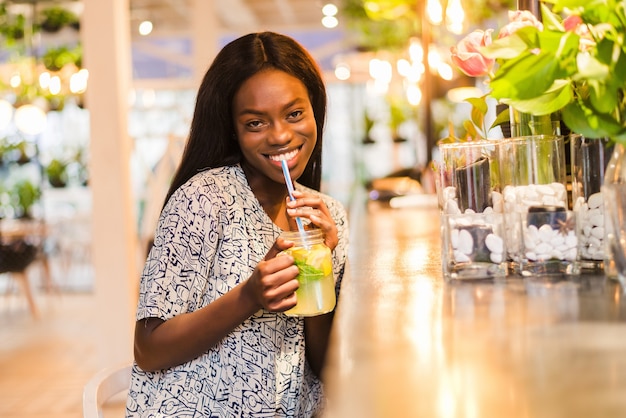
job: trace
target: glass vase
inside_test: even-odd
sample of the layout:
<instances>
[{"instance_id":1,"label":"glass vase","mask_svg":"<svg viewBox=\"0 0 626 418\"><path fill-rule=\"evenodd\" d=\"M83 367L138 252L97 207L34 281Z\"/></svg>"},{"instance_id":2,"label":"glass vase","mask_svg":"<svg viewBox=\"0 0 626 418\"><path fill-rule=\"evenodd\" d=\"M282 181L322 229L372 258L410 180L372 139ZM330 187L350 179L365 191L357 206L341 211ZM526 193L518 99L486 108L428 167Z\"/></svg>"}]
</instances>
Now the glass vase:
<instances>
[{"instance_id":1,"label":"glass vase","mask_svg":"<svg viewBox=\"0 0 626 418\"><path fill-rule=\"evenodd\" d=\"M498 159L503 202L502 207L505 223L505 245L510 269L519 273L526 257L523 244L524 227L529 221L529 212L539 211L543 212L568 208L567 184L564 137L552 135L531 135L505 139L500 142L498 148ZM569 268L570 259L563 270L569 272L575 272L576 268ZM537 267L535 271L543 271L542 267Z\"/></svg>"},{"instance_id":2,"label":"glass vase","mask_svg":"<svg viewBox=\"0 0 626 418\"><path fill-rule=\"evenodd\" d=\"M604 177L611 154L612 156L613 142L608 138L588 138L580 134L570 134L571 160L572 209L576 213L577 225L577 231L579 246L579 263L582 271L602 272L604 268L605 252L604 236L605 232L605 224L604 203L601 190L604 181Z\"/></svg>"},{"instance_id":3,"label":"glass vase","mask_svg":"<svg viewBox=\"0 0 626 418\"><path fill-rule=\"evenodd\" d=\"M507 273L507 265L504 255L502 199L497 149L499 140L479 140L472 141L438 144L440 159L437 165L437 188L441 218L442 258L442 266L445 280L456 280L493 279L504 277Z\"/></svg>"},{"instance_id":4,"label":"glass vase","mask_svg":"<svg viewBox=\"0 0 626 418\"><path fill-rule=\"evenodd\" d=\"M604 202L605 222L605 248L606 254L604 267L606 276L616 279L624 286L626 282L626 147L622 144L616 143L610 160L605 173L604 183L602 187L602 194Z\"/></svg>"},{"instance_id":5,"label":"glass vase","mask_svg":"<svg viewBox=\"0 0 626 418\"><path fill-rule=\"evenodd\" d=\"M440 161L438 165L438 177L437 186L440 210L444 213L452 214L488 212L492 211L501 212L501 207L500 179L497 155L497 140L472 141L451 143L443 143L439 145Z\"/></svg>"}]
</instances>

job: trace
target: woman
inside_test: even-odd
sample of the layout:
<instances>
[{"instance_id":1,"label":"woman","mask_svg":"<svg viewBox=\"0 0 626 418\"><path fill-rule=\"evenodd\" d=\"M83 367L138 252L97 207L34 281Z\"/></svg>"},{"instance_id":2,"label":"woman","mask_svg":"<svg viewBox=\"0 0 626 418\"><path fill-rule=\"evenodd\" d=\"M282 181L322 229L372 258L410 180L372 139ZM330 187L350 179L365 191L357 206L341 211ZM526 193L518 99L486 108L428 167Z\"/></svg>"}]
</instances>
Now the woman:
<instances>
[{"instance_id":1,"label":"woman","mask_svg":"<svg viewBox=\"0 0 626 418\"><path fill-rule=\"evenodd\" d=\"M326 109L326 91L320 72L309 54L295 40L280 34L265 32L246 35L229 43L219 53L206 74L199 89L188 142L169 191L142 276L135 334L135 362L127 406L127 416L310 417L322 410L323 396L320 375L323 367L333 313L304 318L288 317L283 312L295 306L298 270L292 257L276 255L294 244L279 238L281 231L293 229L295 216L323 231L325 244L333 251L333 266L338 294L346 261L348 229L345 211L339 202L320 192L322 140ZM289 201L280 161L286 160L296 185L295 200Z\"/></svg>"}]
</instances>

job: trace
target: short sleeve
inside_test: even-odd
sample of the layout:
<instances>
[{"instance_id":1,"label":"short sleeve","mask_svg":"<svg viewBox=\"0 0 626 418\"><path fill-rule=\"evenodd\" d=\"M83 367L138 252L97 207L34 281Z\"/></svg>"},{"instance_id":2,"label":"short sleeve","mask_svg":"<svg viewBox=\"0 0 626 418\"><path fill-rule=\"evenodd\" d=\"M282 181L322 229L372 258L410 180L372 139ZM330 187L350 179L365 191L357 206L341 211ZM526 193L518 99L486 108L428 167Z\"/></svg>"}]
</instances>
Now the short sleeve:
<instances>
[{"instance_id":1,"label":"short sleeve","mask_svg":"<svg viewBox=\"0 0 626 418\"><path fill-rule=\"evenodd\" d=\"M138 320L149 317L156 317L166 320L176 315L198 309L207 303L205 292L211 267L219 240L219 194L212 193L210 185L191 182L175 192L164 208L160 217L152 249L149 254L142 273L138 308L136 318Z\"/></svg>"}]
</instances>

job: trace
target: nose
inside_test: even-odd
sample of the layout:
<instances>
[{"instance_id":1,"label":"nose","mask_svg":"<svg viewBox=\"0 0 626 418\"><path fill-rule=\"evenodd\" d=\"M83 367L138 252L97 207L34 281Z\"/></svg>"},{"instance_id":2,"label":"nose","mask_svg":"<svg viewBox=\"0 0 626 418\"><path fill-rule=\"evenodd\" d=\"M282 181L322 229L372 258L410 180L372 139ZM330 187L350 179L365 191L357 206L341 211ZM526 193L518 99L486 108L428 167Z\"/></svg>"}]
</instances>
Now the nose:
<instances>
[{"instance_id":1,"label":"nose","mask_svg":"<svg viewBox=\"0 0 626 418\"><path fill-rule=\"evenodd\" d=\"M281 121L272 123L272 124L269 136L269 141L274 144L280 145L289 143L292 139L293 135L291 128L287 122Z\"/></svg>"}]
</instances>

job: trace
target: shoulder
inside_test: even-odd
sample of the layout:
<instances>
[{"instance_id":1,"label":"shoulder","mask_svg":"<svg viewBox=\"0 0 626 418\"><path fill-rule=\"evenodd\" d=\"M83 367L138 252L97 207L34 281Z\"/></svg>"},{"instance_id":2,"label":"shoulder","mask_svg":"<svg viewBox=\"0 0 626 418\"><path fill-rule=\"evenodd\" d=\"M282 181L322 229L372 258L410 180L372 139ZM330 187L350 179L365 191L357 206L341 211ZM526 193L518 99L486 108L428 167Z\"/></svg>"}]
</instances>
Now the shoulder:
<instances>
[{"instance_id":1,"label":"shoulder","mask_svg":"<svg viewBox=\"0 0 626 418\"><path fill-rule=\"evenodd\" d=\"M228 188L228 186L239 183L243 180L245 181L245 175L242 169L237 165L232 166L227 166L209 169L199 172L192 177L177 190L177 192L181 191L183 192L209 186L215 186L219 188Z\"/></svg>"},{"instance_id":2,"label":"shoulder","mask_svg":"<svg viewBox=\"0 0 626 418\"><path fill-rule=\"evenodd\" d=\"M183 200L185 201L206 200L207 198L211 200L219 200L240 194L243 187L247 185L243 171L238 165L214 168L205 170L198 173L192 177L175 191L170 199L170 203Z\"/></svg>"}]
</instances>

